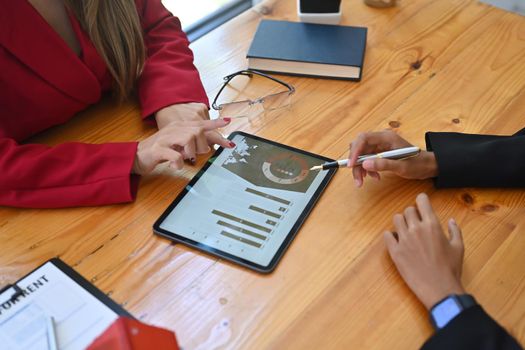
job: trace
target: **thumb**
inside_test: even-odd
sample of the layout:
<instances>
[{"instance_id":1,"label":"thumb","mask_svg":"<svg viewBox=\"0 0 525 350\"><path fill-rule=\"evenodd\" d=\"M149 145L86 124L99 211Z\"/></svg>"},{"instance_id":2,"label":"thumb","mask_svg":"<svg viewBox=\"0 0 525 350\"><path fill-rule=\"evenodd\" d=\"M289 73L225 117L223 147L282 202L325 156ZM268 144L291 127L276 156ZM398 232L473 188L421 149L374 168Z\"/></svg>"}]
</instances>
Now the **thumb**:
<instances>
[{"instance_id":1,"label":"thumb","mask_svg":"<svg viewBox=\"0 0 525 350\"><path fill-rule=\"evenodd\" d=\"M362 166L365 170L378 172L379 171L391 171L396 173L400 173L401 165L399 160L395 160L385 159L380 158L378 159L373 159L367 160L363 162Z\"/></svg>"},{"instance_id":2,"label":"thumb","mask_svg":"<svg viewBox=\"0 0 525 350\"><path fill-rule=\"evenodd\" d=\"M454 246L463 248L463 239L461 230L454 219L451 218L448 223L448 225L450 236L449 242Z\"/></svg>"},{"instance_id":3,"label":"thumb","mask_svg":"<svg viewBox=\"0 0 525 350\"><path fill-rule=\"evenodd\" d=\"M398 242L391 231L385 231L383 235L384 236L384 240L390 255L393 260L394 258L395 251L398 245Z\"/></svg>"}]
</instances>

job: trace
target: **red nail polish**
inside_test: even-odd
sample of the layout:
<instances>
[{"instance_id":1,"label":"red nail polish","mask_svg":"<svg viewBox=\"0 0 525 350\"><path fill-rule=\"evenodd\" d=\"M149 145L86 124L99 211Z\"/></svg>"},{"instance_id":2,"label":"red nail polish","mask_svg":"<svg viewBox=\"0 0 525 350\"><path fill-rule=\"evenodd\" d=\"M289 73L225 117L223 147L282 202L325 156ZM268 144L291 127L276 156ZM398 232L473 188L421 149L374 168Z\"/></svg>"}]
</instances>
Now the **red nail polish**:
<instances>
[{"instance_id":1,"label":"red nail polish","mask_svg":"<svg viewBox=\"0 0 525 350\"><path fill-rule=\"evenodd\" d=\"M231 118L225 117L227 118L223 118L224 121L228 123L231 122Z\"/></svg>"},{"instance_id":2,"label":"red nail polish","mask_svg":"<svg viewBox=\"0 0 525 350\"><path fill-rule=\"evenodd\" d=\"M195 165L196 161L196 159L194 158L190 158L190 163L193 165Z\"/></svg>"},{"instance_id":3,"label":"red nail polish","mask_svg":"<svg viewBox=\"0 0 525 350\"><path fill-rule=\"evenodd\" d=\"M234 147L237 145L235 143L230 141L229 144L229 146L233 148Z\"/></svg>"}]
</instances>

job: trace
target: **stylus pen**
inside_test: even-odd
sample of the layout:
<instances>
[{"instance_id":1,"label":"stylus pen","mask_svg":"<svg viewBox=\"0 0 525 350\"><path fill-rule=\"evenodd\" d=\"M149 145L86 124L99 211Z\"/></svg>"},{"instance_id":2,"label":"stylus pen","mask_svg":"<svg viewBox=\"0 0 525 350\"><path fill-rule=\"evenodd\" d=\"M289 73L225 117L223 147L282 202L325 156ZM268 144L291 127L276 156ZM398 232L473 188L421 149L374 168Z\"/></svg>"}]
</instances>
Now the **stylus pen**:
<instances>
[{"instance_id":1,"label":"stylus pen","mask_svg":"<svg viewBox=\"0 0 525 350\"><path fill-rule=\"evenodd\" d=\"M46 317L46 326L47 332L48 348L50 350L56 350L58 349L56 336L54 319L50 316L51 317Z\"/></svg>"},{"instance_id":2,"label":"stylus pen","mask_svg":"<svg viewBox=\"0 0 525 350\"><path fill-rule=\"evenodd\" d=\"M360 165L367 160L382 158L388 159L399 160L408 158L416 156L420 153L420 149L417 147L407 147L405 148L397 149L383 152L375 154L369 154L360 156L357 158L356 165ZM347 158L342 160L338 160L333 162L329 162L322 165L311 167L310 170L324 170L341 167L346 167L349 161Z\"/></svg>"}]
</instances>

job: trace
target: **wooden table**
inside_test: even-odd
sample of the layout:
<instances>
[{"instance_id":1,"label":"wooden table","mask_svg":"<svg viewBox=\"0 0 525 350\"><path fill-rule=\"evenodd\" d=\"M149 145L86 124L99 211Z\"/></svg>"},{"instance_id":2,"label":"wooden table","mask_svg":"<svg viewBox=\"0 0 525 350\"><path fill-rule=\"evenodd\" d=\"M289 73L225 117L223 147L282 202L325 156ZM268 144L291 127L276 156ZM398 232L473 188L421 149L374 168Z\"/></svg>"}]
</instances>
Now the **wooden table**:
<instances>
[{"instance_id":1,"label":"wooden table","mask_svg":"<svg viewBox=\"0 0 525 350\"><path fill-rule=\"evenodd\" d=\"M0 209L0 284L14 281L51 257L59 256L141 320L175 330L184 349L222 348L321 349L415 349L432 333L425 310L402 281L387 254L381 232L392 227L392 215L413 203L418 192L427 192L442 221L454 216L463 228L466 250L463 283L499 322L525 343L525 194L524 190L434 189L431 181L408 181L387 176L380 182L367 179L364 189L355 189L349 172L341 170L328 187L273 274L261 275L155 236L152 232L153 223L205 161L201 156L198 166L176 173L164 167L142 181L135 203L103 207L44 210ZM349 141L362 131L391 128L423 148L426 130L510 134L525 126L525 18L475 1L447 0L404 0L394 9L372 9L357 1L344 1L343 24L368 26L369 32L363 79L360 83L287 77L283 77L297 88L292 109L273 112L250 124L238 121L232 127L334 158L345 157ZM246 67L245 54L260 18L297 20L294 0L264 2L192 44L209 98L218 90L224 75ZM54 145L69 140L89 142L125 141L144 138L155 130L140 121L137 105L116 106L106 101L79 115L75 119L32 140ZM274 88L261 79L253 80L245 87L249 94L265 93Z\"/></svg>"}]
</instances>

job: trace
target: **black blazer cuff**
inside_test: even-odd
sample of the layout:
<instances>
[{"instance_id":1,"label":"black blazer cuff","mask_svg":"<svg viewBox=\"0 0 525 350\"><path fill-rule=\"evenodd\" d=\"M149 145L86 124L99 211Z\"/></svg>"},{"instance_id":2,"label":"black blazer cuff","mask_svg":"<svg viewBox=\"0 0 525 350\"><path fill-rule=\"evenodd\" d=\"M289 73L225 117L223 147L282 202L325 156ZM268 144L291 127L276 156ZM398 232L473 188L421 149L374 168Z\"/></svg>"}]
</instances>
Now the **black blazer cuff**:
<instances>
[{"instance_id":1,"label":"black blazer cuff","mask_svg":"<svg viewBox=\"0 0 525 350\"><path fill-rule=\"evenodd\" d=\"M438 168L438 177L434 179L435 186L439 188L446 187L525 187L525 137L521 130L518 134L511 136L482 135L444 132L426 132L425 137L427 150L434 152Z\"/></svg>"},{"instance_id":2,"label":"black blazer cuff","mask_svg":"<svg viewBox=\"0 0 525 350\"><path fill-rule=\"evenodd\" d=\"M503 328L486 313L481 306L476 305L462 311L458 316L453 319L443 328L436 333L423 344L421 350L434 350L441 349L454 350L465 349L488 350L504 349L507 350L518 350L522 348L518 342Z\"/></svg>"}]
</instances>

